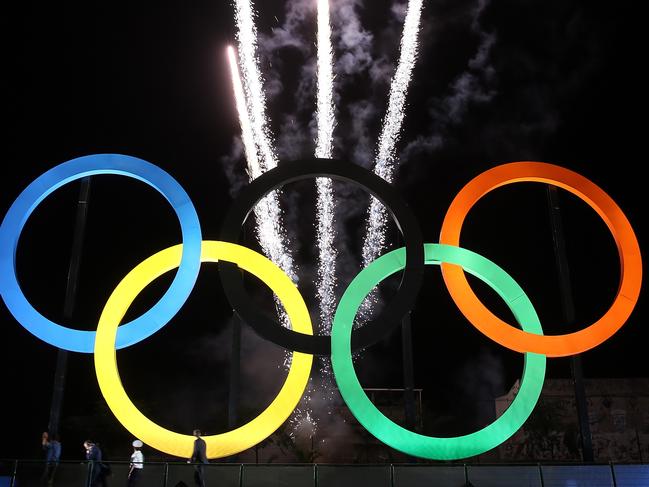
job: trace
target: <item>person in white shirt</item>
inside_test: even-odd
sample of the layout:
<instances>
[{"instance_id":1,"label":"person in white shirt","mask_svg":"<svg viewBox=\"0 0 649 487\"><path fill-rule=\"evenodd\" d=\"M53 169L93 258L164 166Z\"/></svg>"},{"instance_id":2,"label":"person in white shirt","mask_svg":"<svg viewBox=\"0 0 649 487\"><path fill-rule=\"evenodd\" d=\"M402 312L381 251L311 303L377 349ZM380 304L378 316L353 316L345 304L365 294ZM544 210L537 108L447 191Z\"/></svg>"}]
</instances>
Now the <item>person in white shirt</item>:
<instances>
[{"instance_id":1,"label":"person in white shirt","mask_svg":"<svg viewBox=\"0 0 649 487\"><path fill-rule=\"evenodd\" d=\"M141 451L143 444L141 440L135 440L132 444L134 451L131 457L130 466L128 476L127 487L135 487L141 474L142 470L144 466L144 457Z\"/></svg>"}]
</instances>

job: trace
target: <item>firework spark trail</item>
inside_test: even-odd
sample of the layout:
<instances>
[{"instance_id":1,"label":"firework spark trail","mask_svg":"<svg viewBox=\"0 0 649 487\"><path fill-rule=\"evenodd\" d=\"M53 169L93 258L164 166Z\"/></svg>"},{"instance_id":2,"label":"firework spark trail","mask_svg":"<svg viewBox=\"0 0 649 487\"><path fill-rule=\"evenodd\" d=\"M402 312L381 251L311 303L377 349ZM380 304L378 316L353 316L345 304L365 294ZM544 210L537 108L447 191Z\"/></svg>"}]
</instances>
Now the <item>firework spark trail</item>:
<instances>
[{"instance_id":1,"label":"firework spark trail","mask_svg":"<svg viewBox=\"0 0 649 487\"><path fill-rule=\"evenodd\" d=\"M335 306L335 288L336 282L335 271L337 254L334 245L335 232L334 227L334 204L333 187L331 179L319 177L316 181L317 189L317 242L319 253L317 291L320 307L320 331L324 334L329 334ZM318 0L318 8L317 21L318 26L317 43L318 79L317 102L317 124L318 130L315 154L317 158L331 158L333 134L335 123L333 95L333 57L331 41L331 29L329 17L329 0Z\"/></svg>"},{"instance_id":2,"label":"firework spark trail","mask_svg":"<svg viewBox=\"0 0 649 487\"><path fill-rule=\"evenodd\" d=\"M245 97L250 130L254 139L255 153L260 173L264 172L277 166L277 160L274 152L266 115L266 103L257 56L257 34L252 6L249 0L235 0L235 20L237 28L238 49L243 80L243 90ZM287 252L285 231L282 222L282 215L277 192L272 192L256 206L257 236L265 254L283 270L295 283L297 279L291 254ZM256 167L250 174L251 180L258 176ZM282 312L284 325L288 324L285 316ZM247 156L254 151L246 149Z\"/></svg>"},{"instance_id":3,"label":"firework spark trail","mask_svg":"<svg viewBox=\"0 0 649 487\"><path fill-rule=\"evenodd\" d=\"M419 27L422 7L422 0L409 0L400 49L400 59L391 83L388 107L379 139L374 171L378 175L387 181L392 182L396 166L396 145L399 139L404 117L405 104L407 92L417 55ZM362 251L363 267L367 265L377 258L384 248L386 236L387 212L381 203L372 196L370 205ZM364 305L365 309L370 304L367 300Z\"/></svg>"},{"instance_id":4,"label":"firework spark trail","mask_svg":"<svg viewBox=\"0 0 649 487\"><path fill-rule=\"evenodd\" d=\"M236 108L238 113L242 134L242 138L248 169L248 173L251 180L254 179L263 173L259 160L250 119L247 108L244 90L238 66L234 49L232 46L228 46L227 51L232 80Z\"/></svg>"},{"instance_id":5,"label":"firework spark trail","mask_svg":"<svg viewBox=\"0 0 649 487\"><path fill-rule=\"evenodd\" d=\"M228 47L228 55L230 66L236 106L242 131L242 139L247 162L250 180L257 178L264 172L260 162L249 112L247 107L245 94L233 47ZM273 214L273 207L278 208L277 194L273 193L261 200L254 209L258 225L257 232L264 251L271 255L276 254L281 241L278 242L275 236L281 234L272 218L267 217Z\"/></svg>"},{"instance_id":6,"label":"firework spark trail","mask_svg":"<svg viewBox=\"0 0 649 487\"><path fill-rule=\"evenodd\" d=\"M327 178L316 178L317 196L317 232L318 260L317 293L320 318L319 327L320 333L329 336L335 309L336 265L337 253L334 244L335 235L334 222L334 212L335 208L332 179ZM317 38L317 64L318 68L317 91L317 136L315 156L319 158L331 158L332 152L333 133L335 125L335 113L333 87L333 50L331 40L332 35L330 21L329 0L318 0L317 23L318 27ZM334 397L333 378L330 360L322 356L317 362L320 373L323 379L320 392L331 401ZM308 414L305 419L317 429L317 421Z\"/></svg>"},{"instance_id":7,"label":"firework spark trail","mask_svg":"<svg viewBox=\"0 0 649 487\"><path fill-rule=\"evenodd\" d=\"M252 128L261 157L263 172L277 166L277 160L272 145L270 133L266 117L266 102L257 54L257 33L252 6L250 0L235 0L235 19L237 30L238 49L243 79L243 84L248 104Z\"/></svg>"}]
</instances>

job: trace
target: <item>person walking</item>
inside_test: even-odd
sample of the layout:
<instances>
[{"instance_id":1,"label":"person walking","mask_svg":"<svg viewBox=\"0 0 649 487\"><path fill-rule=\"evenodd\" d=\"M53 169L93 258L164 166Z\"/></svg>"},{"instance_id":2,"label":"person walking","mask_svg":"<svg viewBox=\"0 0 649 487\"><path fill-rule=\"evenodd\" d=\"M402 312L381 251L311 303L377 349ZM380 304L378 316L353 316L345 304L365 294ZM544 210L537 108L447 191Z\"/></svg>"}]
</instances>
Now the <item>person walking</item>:
<instances>
[{"instance_id":1,"label":"person walking","mask_svg":"<svg viewBox=\"0 0 649 487\"><path fill-rule=\"evenodd\" d=\"M135 487L142 472L144 465L144 457L141 451L143 444L141 440L135 440L132 444L134 451L131 456L130 465L127 481L127 487Z\"/></svg>"},{"instance_id":2,"label":"person walking","mask_svg":"<svg viewBox=\"0 0 649 487\"><path fill-rule=\"evenodd\" d=\"M197 429L194 429L193 434L196 438L194 442L194 446L191 458L187 462L195 464L194 479L197 487L205 487L203 464L208 464L206 452L206 443L201 437L201 431Z\"/></svg>"},{"instance_id":3,"label":"person walking","mask_svg":"<svg viewBox=\"0 0 649 487\"><path fill-rule=\"evenodd\" d=\"M42 437L42 447L45 452L45 468L41 479L43 484L50 486L53 486L54 477L59 463L61 451L61 445L56 434L51 435L47 432L43 432Z\"/></svg>"},{"instance_id":4,"label":"person walking","mask_svg":"<svg viewBox=\"0 0 649 487\"><path fill-rule=\"evenodd\" d=\"M91 471L91 478L90 487L94 487L98 486L107 487L107 482L106 478L109 473L109 468L103 462L103 455L99 445L90 440L86 440L83 444L86 451L86 460L90 461Z\"/></svg>"}]
</instances>

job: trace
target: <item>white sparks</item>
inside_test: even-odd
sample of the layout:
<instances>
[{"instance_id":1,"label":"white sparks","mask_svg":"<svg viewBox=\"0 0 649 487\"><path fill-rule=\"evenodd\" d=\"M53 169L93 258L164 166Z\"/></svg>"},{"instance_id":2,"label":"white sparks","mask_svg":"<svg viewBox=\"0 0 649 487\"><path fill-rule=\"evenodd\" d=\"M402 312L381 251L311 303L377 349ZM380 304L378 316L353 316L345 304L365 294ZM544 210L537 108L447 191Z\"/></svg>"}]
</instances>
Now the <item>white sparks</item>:
<instances>
[{"instance_id":1,"label":"white sparks","mask_svg":"<svg viewBox=\"0 0 649 487\"><path fill-rule=\"evenodd\" d=\"M396 145L399 139L404 117L406 96L417 54L419 28L422 6L422 0L410 0L404 24L403 34L400 47L400 59L391 83L388 107L379 139L374 171L378 175L387 181L392 182L395 170L396 154ZM387 214L381 203L372 196L368 216L365 238L362 251L363 265L366 266L378 257L384 247Z\"/></svg>"},{"instance_id":2,"label":"white sparks","mask_svg":"<svg viewBox=\"0 0 649 487\"><path fill-rule=\"evenodd\" d=\"M320 308L320 329L323 334L329 334L335 308L335 292L336 280L335 271L337 254L334 245L335 234L334 225L334 204L333 187L331 179L319 177L316 181L317 189L317 243L319 252L317 292ZM317 21L318 26L317 41L318 77L317 104L317 123L318 131L315 155L319 158L331 158L333 134L335 123L333 95L333 57L331 41L331 28L329 18L329 0L318 0L318 8Z\"/></svg>"},{"instance_id":3,"label":"white sparks","mask_svg":"<svg viewBox=\"0 0 649 487\"><path fill-rule=\"evenodd\" d=\"M278 162L266 114L266 101L257 52L257 30L251 0L234 0L240 75L233 48L228 51L237 108L241 125L243 142L250 180L277 166ZM399 63L392 81L387 111L378 143L374 171L390 183L394 175L396 154L395 149L403 123L406 95L417 53L418 33L423 0L410 0L404 26ZM336 261L333 184L329 178L317 178L317 228L318 262L317 294L320 308L320 332L329 335L335 309ZM330 21L330 8L328 0L317 0L318 9L317 58L318 69L317 92L317 135L315 157L331 159L335 122L332 32ZM278 193L273 192L259 202L255 208L256 224L256 235L265 254L283 270L293 281L297 281L292 255L287 250L287 237L283 226ZM372 197L363 247L363 261L365 265L379 255L385 243L385 209ZM313 428L318 427L310 406L311 392L310 386L304 398L304 407L296 411L291 421L295 432L299 424L311 424ZM320 365L324 384L332 378L330 361L323 359ZM279 314L284 326L288 326L287 316L281 310ZM286 357L288 363L291 356L290 352ZM281 306L276 302L279 311Z\"/></svg>"},{"instance_id":4,"label":"white sparks","mask_svg":"<svg viewBox=\"0 0 649 487\"><path fill-rule=\"evenodd\" d=\"M256 178L263 173L259 161L257 150L254 139L254 135L246 103L245 95L233 46L228 46L227 51L231 75L236 107L242 132L242 138L248 169L249 176L251 180Z\"/></svg>"},{"instance_id":5,"label":"white sparks","mask_svg":"<svg viewBox=\"0 0 649 487\"><path fill-rule=\"evenodd\" d=\"M237 28L238 49L241 69L243 76L242 90L245 95L246 103L237 104L240 120L245 119L246 129L242 121L242 131L248 130L248 134L243 134L250 171L250 178L253 179L262 173L277 166L277 160L272 147L272 142L266 117L266 104L262 81L257 58L257 34L252 7L250 1L237 0L235 4L235 17ZM286 248L286 238L279 201L278 192L273 192L260 201L255 208L257 227L257 237L265 254L283 270L296 283L297 276L293 268L293 258ZM246 144L251 131L254 142L254 149ZM282 320L287 325L285 315Z\"/></svg>"},{"instance_id":6,"label":"white sparks","mask_svg":"<svg viewBox=\"0 0 649 487\"><path fill-rule=\"evenodd\" d=\"M332 143L335 121L333 95L333 55L331 41L331 29L329 15L329 0L318 0L318 15L317 19L318 29L317 40L318 80L317 111L318 135L315 156L322 158L330 158L332 153Z\"/></svg>"},{"instance_id":7,"label":"white sparks","mask_svg":"<svg viewBox=\"0 0 649 487\"><path fill-rule=\"evenodd\" d=\"M279 211L279 204L277 194L271 193L257 204L255 211L258 238L265 252L274 261L281 267L281 263L286 265L285 258L290 258L283 249L283 234L280 222L281 215ZM237 65L234 50L231 46L228 50L235 100L242 131L242 138L248 166L248 172L251 180L261 175L264 171L261 165L255 142L254 133L241 79Z\"/></svg>"},{"instance_id":8,"label":"white sparks","mask_svg":"<svg viewBox=\"0 0 649 487\"><path fill-rule=\"evenodd\" d=\"M266 103L265 94L257 56L257 31L254 21L253 9L249 0L235 0L235 18L237 29L238 50L243 77L245 94L248 104L252 127L262 162L262 167L264 171L274 168L278 163L272 145L272 141L266 117Z\"/></svg>"}]
</instances>

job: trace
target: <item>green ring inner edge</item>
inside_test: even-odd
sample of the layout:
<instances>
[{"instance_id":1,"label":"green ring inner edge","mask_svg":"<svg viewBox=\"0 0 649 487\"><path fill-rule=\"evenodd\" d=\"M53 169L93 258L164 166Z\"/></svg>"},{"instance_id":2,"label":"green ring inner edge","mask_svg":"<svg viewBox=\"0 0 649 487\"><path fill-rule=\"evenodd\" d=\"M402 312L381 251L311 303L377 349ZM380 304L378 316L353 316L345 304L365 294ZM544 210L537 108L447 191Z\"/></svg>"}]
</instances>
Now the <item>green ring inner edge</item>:
<instances>
[{"instance_id":1,"label":"green ring inner edge","mask_svg":"<svg viewBox=\"0 0 649 487\"><path fill-rule=\"evenodd\" d=\"M351 331L356 314L362 302L375 286L387 277L403 269L405 265L405 248L400 248L378 258L359 273L345 290L335 314L331 335L332 345L331 359L335 378L343 399L358 421L380 441L404 453L421 458L443 460L461 459L481 454L501 444L514 434L529 417L537 402L543 386L546 366L546 355L531 353L524 353L524 368L519 391L509 408L495 421L482 429L467 435L448 438L431 437L410 431L396 424L382 414L368 398L359 382L354 369L351 350ZM539 319L529 298L509 274L489 260L471 251L458 247L440 244L425 244L425 263L438 265L443 262L462 266L464 270L484 281L501 296L509 307L523 330L535 334L543 335Z\"/></svg>"}]
</instances>

